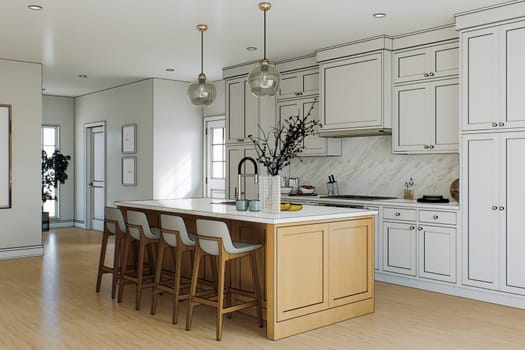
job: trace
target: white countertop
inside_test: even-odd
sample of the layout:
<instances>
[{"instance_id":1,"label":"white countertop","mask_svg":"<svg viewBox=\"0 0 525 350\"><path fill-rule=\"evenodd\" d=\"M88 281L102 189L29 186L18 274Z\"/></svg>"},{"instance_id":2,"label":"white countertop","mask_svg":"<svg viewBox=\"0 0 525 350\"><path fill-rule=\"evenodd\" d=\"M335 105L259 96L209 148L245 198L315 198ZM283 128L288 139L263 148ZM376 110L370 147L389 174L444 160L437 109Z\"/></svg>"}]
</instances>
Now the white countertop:
<instances>
[{"instance_id":1,"label":"white countertop","mask_svg":"<svg viewBox=\"0 0 525 350\"><path fill-rule=\"evenodd\" d=\"M459 208L459 203L452 201L448 203L426 203L418 202L415 200L407 200L400 198L384 200L359 200L335 198L321 198L321 195L315 196L304 196L283 196L281 201L286 201L294 203L328 203L369 205L392 206L410 207L417 208L433 209L452 210L457 211Z\"/></svg>"},{"instance_id":2,"label":"white countertop","mask_svg":"<svg viewBox=\"0 0 525 350\"><path fill-rule=\"evenodd\" d=\"M370 215L378 215L377 211L360 209L327 207L304 205L302 209L298 211L286 211L274 214L261 212L239 211L235 210L235 205L221 204L224 201L220 199L200 198L194 198L192 199L141 200L131 201L116 201L114 205L129 207L164 211L168 212L197 215L237 220L270 224L292 223L305 221L335 219L348 218Z\"/></svg>"}]
</instances>

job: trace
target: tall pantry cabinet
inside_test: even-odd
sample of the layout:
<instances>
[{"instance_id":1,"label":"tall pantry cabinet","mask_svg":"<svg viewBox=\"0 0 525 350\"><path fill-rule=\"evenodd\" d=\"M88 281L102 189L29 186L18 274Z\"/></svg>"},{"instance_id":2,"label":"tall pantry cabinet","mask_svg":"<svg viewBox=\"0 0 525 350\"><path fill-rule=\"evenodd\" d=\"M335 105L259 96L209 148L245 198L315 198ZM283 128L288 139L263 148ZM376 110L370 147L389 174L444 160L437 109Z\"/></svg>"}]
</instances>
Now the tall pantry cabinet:
<instances>
[{"instance_id":1,"label":"tall pantry cabinet","mask_svg":"<svg viewBox=\"0 0 525 350\"><path fill-rule=\"evenodd\" d=\"M463 284L517 294L525 294L525 228L521 218L525 211L525 94L525 21L515 21L487 26L471 27L461 32L462 62L462 102L461 205L463 220Z\"/></svg>"}]
</instances>

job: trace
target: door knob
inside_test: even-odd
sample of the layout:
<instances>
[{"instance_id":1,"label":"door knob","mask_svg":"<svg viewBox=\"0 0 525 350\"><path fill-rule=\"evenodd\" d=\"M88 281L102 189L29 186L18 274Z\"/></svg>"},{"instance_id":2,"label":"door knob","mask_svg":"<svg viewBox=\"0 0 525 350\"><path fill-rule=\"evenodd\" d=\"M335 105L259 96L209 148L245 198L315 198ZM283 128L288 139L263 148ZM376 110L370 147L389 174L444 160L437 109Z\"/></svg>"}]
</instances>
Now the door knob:
<instances>
[{"instance_id":1,"label":"door knob","mask_svg":"<svg viewBox=\"0 0 525 350\"><path fill-rule=\"evenodd\" d=\"M492 127L496 127L499 125L497 123L493 122L492 125Z\"/></svg>"},{"instance_id":2,"label":"door knob","mask_svg":"<svg viewBox=\"0 0 525 350\"><path fill-rule=\"evenodd\" d=\"M397 213L396 211L395 216L400 216L401 215L398 211Z\"/></svg>"},{"instance_id":3,"label":"door knob","mask_svg":"<svg viewBox=\"0 0 525 350\"><path fill-rule=\"evenodd\" d=\"M414 230L415 228L415 226L410 226L410 230Z\"/></svg>"},{"instance_id":4,"label":"door knob","mask_svg":"<svg viewBox=\"0 0 525 350\"><path fill-rule=\"evenodd\" d=\"M429 77L429 73L424 73L424 77Z\"/></svg>"},{"instance_id":5,"label":"door knob","mask_svg":"<svg viewBox=\"0 0 525 350\"><path fill-rule=\"evenodd\" d=\"M434 149L436 147L434 145L430 145L429 147L430 149Z\"/></svg>"},{"instance_id":6,"label":"door knob","mask_svg":"<svg viewBox=\"0 0 525 350\"><path fill-rule=\"evenodd\" d=\"M89 186L93 186L93 182L91 182L90 181Z\"/></svg>"},{"instance_id":7,"label":"door knob","mask_svg":"<svg viewBox=\"0 0 525 350\"><path fill-rule=\"evenodd\" d=\"M419 226L418 229L418 231L422 231L423 229L423 227Z\"/></svg>"},{"instance_id":8,"label":"door knob","mask_svg":"<svg viewBox=\"0 0 525 350\"><path fill-rule=\"evenodd\" d=\"M429 149L429 146L428 145L424 145L424 149Z\"/></svg>"},{"instance_id":9,"label":"door knob","mask_svg":"<svg viewBox=\"0 0 525 350\"><path fill-rule=\"evenodd\" d=\"M439 218L438 215L434 215L433 218L435 220L437 220Z\"/></svg>"},{"instance_id":10,"label":"door knob","mask_svg":"<svg viewBox=\"0 0 525 350\"><path fill-rule=\"evenodd\" d=\"M492 210L494 210L494 211L498 209L498 207L496 206L492 206Z\"/></svg>"},{"instance_id":11,"label":"door knob","mask_svg":"<svg viewBox=\"0 0 525 350\"><path fill-rule=\"evenodd\" d=\"M432 71L429 75L432 77L435 75Z\"/></svg>"},{"instance_id":12,"label":"door knob","mask_svg":"<svg viewBox=\"0 0 525 350\"><path fill-rule=\"evenodd\" d=\"M499 209L501 211L505 210L505 207L504 206L500 206Z\"/></svg>"},{"instance_id":13,"label":"door knob","mask_svg":"<svg viewBox=\"0 0 525 350\"><path fill-rule=\"evenodd\" d=\"M504 122L500 122L499 125L501 127L502 127L506 124Z\"/></svg>"}]
</instances>

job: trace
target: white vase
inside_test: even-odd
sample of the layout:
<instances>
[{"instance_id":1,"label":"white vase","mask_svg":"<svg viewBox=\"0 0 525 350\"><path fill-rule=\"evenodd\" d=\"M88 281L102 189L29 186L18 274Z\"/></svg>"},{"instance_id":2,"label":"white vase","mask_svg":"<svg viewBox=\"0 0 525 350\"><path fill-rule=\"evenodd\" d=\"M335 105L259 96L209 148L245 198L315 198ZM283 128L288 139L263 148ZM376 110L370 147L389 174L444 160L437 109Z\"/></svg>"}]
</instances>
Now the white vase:
<instances>
[{"instance_id":1,"label":"white vase","mask_svg":"<svg viewBox=\"0 0 525 350\"><path fill-rule=\"evenodd\" d=\"M276 213L280 212L281 190L281 175L270 176L272 175L263 176L259 176L259 196L261 208L262 212L272 213Z\"/></svg>"}]
</instances>

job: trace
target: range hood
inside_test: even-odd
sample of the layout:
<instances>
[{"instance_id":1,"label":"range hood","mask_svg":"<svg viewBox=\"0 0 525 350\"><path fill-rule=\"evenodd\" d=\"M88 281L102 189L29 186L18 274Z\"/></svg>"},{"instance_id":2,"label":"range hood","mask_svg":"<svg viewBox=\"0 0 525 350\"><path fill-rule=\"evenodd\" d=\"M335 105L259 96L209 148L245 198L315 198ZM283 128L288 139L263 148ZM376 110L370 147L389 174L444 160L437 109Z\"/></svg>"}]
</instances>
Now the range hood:
<instances>
[{"instance_id":1,"label":"range hood","mask_svg":"<svg viewBox=\"0 0 525 350\"><path fill-rule=\"evenodd\" d=\"M334 130L328 130L324 131L321 129L319 133L319 137L356 137L369 136L373 136L392 135L392 128L367 128L365 129L356 129Z\"/></svg>"}]
</instances>

